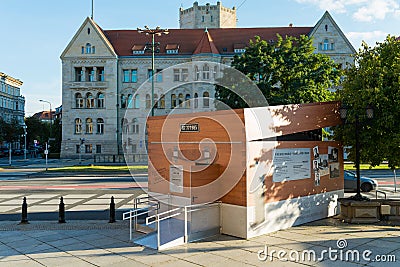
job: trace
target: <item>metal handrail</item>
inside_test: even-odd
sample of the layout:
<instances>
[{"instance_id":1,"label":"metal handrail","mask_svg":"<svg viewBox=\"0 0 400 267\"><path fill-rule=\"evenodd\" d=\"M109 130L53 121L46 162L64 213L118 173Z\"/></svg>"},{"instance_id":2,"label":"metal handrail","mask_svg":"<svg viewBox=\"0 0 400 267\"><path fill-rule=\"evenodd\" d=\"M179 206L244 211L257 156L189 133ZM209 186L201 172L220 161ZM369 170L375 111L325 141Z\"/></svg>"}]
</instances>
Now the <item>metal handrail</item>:
<instances>
[{"instance_id":1,"label":"metal handrail","mask_svg":"<svg viewBox=\"0 0 400 267\"><path fill-rule=\"evenodd\" d=\"M182 208L180 207L178 208L177 208L170 210L157 214L150 216L146 218L146 225L147 225L160 221L170 218L174 217L181 214L182 213ZM161 216L166 214L178 211L179 210L181 210L180 212L175 213L168 216L167 216L160 218ZM153 219L155 219L154 221L150 222L149 221Z\"/></svg>"},{"instance_id":2,"label":"metal handrail","mask_svg":"<svg viewBox=\"0 0 400 267\"><path fill-rule=\"evenodd\" d=\"M214 206L220 206L221 202L213 202L215 203L201 204L197 204L186 206L184 207L186 208L190 208L190 210L186 211L189 213L205 209L210 208ZM191 209L194 208L197 207L199 207L195 209Z\"/></svg>"},{"instance_id":3,"label":"metal handrail","mask_svg":"<svg viewBox=\"0 0 400 267\"><path fill-rule=\"evenodd\" d=\"M376 199L378 199L378 193L380 193L384 195L385 197L385 199L387 199L387 195L386 192L380 190L376 190Z\"/></svg>"}]
</instances>

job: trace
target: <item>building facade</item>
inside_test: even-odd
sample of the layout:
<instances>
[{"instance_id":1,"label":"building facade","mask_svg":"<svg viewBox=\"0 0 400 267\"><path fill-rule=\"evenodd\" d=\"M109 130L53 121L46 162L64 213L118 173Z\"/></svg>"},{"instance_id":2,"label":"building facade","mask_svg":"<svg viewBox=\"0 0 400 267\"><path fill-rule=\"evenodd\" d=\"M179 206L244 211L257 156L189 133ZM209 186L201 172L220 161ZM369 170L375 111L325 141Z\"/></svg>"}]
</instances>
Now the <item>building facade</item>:
<instances>
[{"instance_id":1,"label":"building facade","mask_svg":"<svg viewBox=\"0 0 400 267\"><path fill-rule=\"evenodd\" d=\"M196 0L192 7L186 9L180 8L179 12L180 18L179 20L181 29L194 29L217 28L236 28L237 17L236 16L236 7L231 8L223 7L219 0L216 5L210 5L208 2L205 6L200 6Z\"/></svg>"},{"instance_id":2,"label":"building facade","mask_svg":"<svg viewBox=\"0 0 400 267\"><path fill-rule=\"evenodd\" d=\"M63 131L61 158L90 157L108 157L108 161L124 154L132 157L129 162L142 161L146 159L146 119L151 112L151 104L154 103L154 115L165 115L171 112L180 113L210 111L215 109L213 99L215 94L214 83L218 79L224 65L229 65L235 55L243 53L249 41L257 35L266 40L275 40L278 33L283 36L293 36L308 35L314 38L315 52L327 54L344 68L348 64L352 64L355 50L327 11L314 27L245 28L222 28L221 23L226 19L216 16L220 23L215 27L207 25L201 29L195 28L197 17L181 19L181 29L169 29L169 35L154 36L159 44L155 56L155 66L154 87L150 83L152 64L152 53L147 50L145 45L151 41L151 37L134 30L103 30L90 17L85 20L62 54L62 83ZM210 8L216 6L206 5L210 12L219 10ZM195 1L192 12L200 6ZM218 1L216 7L223 8ZM234 16L236 23L236 12Z\"/></svg>"},{"instance_id":3,"label":"building facade","mask_svg":"<svg viewBox=\"0 0 400 267\"><path fill-rule=\"evenodd\" d=\"M22 86L23 82L4 73L0 72L0 116L3 120L7 122L11 122L12 120L16 120L20 125L24 124L25 108L25 98L21 95L21 91L20 87Z\"/></svg>"}]
</instances>

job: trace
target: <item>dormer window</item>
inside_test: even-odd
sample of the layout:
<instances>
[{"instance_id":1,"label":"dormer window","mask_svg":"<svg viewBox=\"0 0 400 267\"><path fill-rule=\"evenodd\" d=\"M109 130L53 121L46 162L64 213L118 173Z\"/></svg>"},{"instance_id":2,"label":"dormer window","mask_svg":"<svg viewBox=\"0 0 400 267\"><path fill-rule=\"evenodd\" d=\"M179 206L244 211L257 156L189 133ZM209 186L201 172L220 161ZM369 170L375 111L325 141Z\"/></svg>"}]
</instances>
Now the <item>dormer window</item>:
<instances>
[{"instance_id":1,"label":"dormer window","mask_svg":"<svg viewBox=\"0 0 400 267\"><path fill-rule=\"evenodd\" d=\"M234 53L239 54L241 54L245 52L246 50L246 45L243 43L237 43L235 44L234 45Z\"/></svg>"},{"instance_id":2,"label":"dormer window","mask_svg":"<svg viewBox=\"0 0 400 267\"><path fill-rule=\"evenodd\" d=\"M145 49L145 45L134 45L132 48L132 53L135 54L144 54Z\"/></svg>"},{"instance_id":3,"label":"dormer window","mask_svg":"<svg viewBox=\"0 0 400 267\"><path fill-rule=\"evenodd\" d=\"M177 44L167 44L165 50L166 48L166 53L169 54L178 54L179 52L179 45Z\"/></svg>"}]
</instances>

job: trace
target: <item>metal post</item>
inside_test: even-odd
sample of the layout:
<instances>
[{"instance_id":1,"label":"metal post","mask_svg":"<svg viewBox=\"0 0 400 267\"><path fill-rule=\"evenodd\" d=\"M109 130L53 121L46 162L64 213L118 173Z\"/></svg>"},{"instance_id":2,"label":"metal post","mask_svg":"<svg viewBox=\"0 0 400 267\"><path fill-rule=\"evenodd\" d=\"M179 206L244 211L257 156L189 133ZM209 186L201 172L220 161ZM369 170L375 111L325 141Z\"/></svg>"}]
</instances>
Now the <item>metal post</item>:
<instances>
[{"instance_id":1,"label":"metal post","mask_svg":"<svg viewBox=\"0 0 400 267\"><path fill-rule=\"evenodd\" d=\"M45 157L46 171L48 170L48 144L46 141L45 146Z\"/></svg>"},{"instance_id":2,"label":"metal post","mask_svg":"<svg viewBox=\"0 0 400 267\"><path fill-rule=\"evenodd\" d=\"M116 222L115 215L115 205L114 198L112 195L110 205L110 214L109 223L114 223Z\"/></svg>"},{"instance_id":3,"label":"metal post","mask_svg":"<svg viewBox=\"0 0 400 267\"><path fill-rule=\"evenodd\" d=\"M27 127L24 123L23 130L24 128L24 160L28 159L26 157L27 148L26 150L26 140L27 130L26 132Z\"/></svg>"},{"instance_id":4,"label":"metal post","mask_svg":"<svg viewBox=\"0 0 400 267\"><path fill-rule=\"evenodd\" d=\"M356 157L355 161L356 165L357 185L357 192L355 196L356 199L360 200L362 199L360 187L360 154L359 135L359 118L357 114L355 116L355 122L356 134L355 138L356 144Z\"/></svg>"},{"instance_id":5,"label":"metal post","mask_svg":"<svg viewBox=\"0 0 400 267\"><path fill-rule=\"evenodd\" d=\"M188 222L187 210L187 206L185 206L184 209L184 224L185 222L184 229L184 242L187 243L188 243L188 224L187 226Z\"/></svg>"},{"instance_id":6,"label":"metal post","mask_svg":"<svg viewBox=\"0 0 400 267\"><path fill-rule=\"evenodd\" d=\"M61 223L66 223L65 218L65 205L63 201L63 197L60 198L59 211L59 218L58 222Z\"/></svg>"},{"instance_id":7,"label":"metal post","mask_svg":"<svg viewBox=\"0 0 400 267\"><path fill-rule=\"evenodd\" d=\"M151 92L151 116L154 116L154 70L155 52L155 46L154 35L156 34L152 34L152 68L151 83L152 81Z\"/></svg>"},{"instance_id":8,"label":"metal post","mask_svg":"<svg viewBox=\"0 0 400 267\"><path fill-rule=\"evenodd\" d=\"M397 192L397 183L396 170L395 169L393 170L394 174L394 192Z\"/></svg>"},{"instance_id":9,"label":"metal post","mask_svg":"<svg viewBox=\"0 0 400 267\"><path fill-rule=\"evenodd\" d=\"M22 213L21 220L20 224L27 224L29 223L27 217L27 204L26 197L24 197L23 200L22 209Z\"/></svg>"},{"instance_id":10,"label":"metal post","mask_svg":"<svg viewBox=\"0 0 400 267\"><path fill-rule=\"evenodd\" d=\"M11 166L12 162L12 150L11 152L12 148L11 149L12 145L11 142L9 142L9 166Z\"/></svg>"},{"instance_id":11,"label":"metal post","mask_svg":"<svg viewBox=\"0 0 400 267\"><path fill-rule=\"evenodd\" d=\"M156 216L157 222L157 249L160 248L160 233L161 235L160 230L160 223L159 218L160 217Z\"/></svg>"}]
</instances>

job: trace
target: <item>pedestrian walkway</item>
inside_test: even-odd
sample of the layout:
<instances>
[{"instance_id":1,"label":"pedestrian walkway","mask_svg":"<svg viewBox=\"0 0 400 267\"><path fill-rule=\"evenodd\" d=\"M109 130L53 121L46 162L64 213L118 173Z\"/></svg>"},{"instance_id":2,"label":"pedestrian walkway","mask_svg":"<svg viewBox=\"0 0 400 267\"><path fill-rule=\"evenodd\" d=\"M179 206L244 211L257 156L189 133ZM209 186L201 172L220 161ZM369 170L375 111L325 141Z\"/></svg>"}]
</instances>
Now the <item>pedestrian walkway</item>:
<instances>
[{"instance_id":1,"label":"pedestrian walkway","mask_svg":"<svg viewBox=\"0 0 400 267\"><path fill-rule=\"evenodd\" d=\"M325 266L399 266L400 254L400 227L390 225L357 225L343 223L335 219L330 218L283 230L248 240L222 235L159 252L154 250L136 245L129 241L129 224L124 221L118 221L112 225L104 221L71 221L64 224L60 224L53 222L33 222L27 225L18 225L14 222L0 222L0 266L75 266L191 266Z\"/></svg>"}]
</instances>

